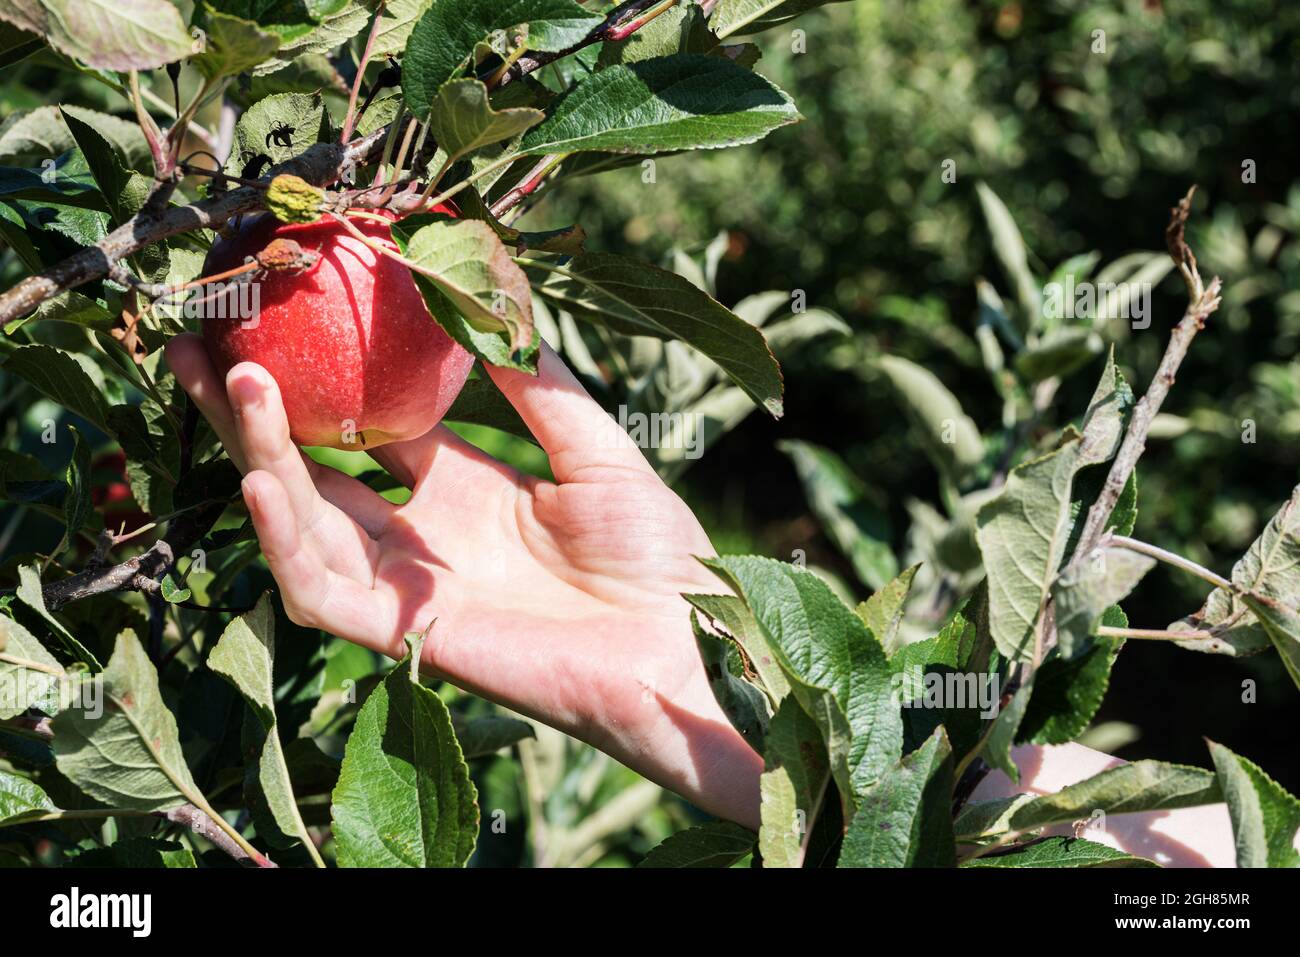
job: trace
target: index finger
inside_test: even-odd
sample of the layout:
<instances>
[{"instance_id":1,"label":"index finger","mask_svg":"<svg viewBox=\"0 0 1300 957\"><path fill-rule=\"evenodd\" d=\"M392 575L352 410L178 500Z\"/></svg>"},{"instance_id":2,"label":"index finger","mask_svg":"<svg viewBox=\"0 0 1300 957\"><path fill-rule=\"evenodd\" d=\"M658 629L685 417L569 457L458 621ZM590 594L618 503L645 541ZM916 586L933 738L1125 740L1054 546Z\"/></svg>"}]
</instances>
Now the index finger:
<instances>
[{"instance_id":1,"label":"index finger","mask_svg":"<svg viewBox=\"0 0 1300 957\"><path fill-rule=\"evenodd\" d=\"M654 475L654 470L635 443L610 415L591 397L556 353L543 342L539 354L537 376L489 365L485 369L520 415L548 456L553 474L560 483L577 481L594 471L605 469L625 469Z\"/></svg>"},{"instance_id":2,"label":"index finger","mask_svg":"<svg viewBox=\"0 0 1300 957\"><path fill-rule=\"evenodd\" d=\"M240 442L225 384L208 355L201 337L192 333L184 333L174 337L165 344L165 356L169 367L179 383L194 402L217 434L231 459L243 475L249 471L247 458Z\"/></svg>"}]
</instances>

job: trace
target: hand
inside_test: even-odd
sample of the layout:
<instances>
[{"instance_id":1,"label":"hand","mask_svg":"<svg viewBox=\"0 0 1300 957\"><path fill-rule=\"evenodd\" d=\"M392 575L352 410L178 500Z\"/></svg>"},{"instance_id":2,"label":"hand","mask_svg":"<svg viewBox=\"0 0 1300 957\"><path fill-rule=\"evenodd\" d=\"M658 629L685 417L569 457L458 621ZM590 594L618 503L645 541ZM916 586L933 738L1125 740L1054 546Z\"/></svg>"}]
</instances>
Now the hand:
<instances>
[{"instance_id":1,"label":"hand","mask_svg":"<svg viewBox=\"0 0 1300 957\"><path fill-rule=\"evenodd\" d=\"M1077 835L1070 823L1044 828L1044 834L1071 837L1082 837L1170 867L1235 867L1234 837L1226 803L1217 803L1176 809L1112 815L1105 818L1100 828L1091 824ZM1000 771L992 771L976 789L971 799L980 801L1004 799L1019 793L1052 794L1125 762L1073 742L1054 746L1021 745L1012 749L1012 758L1021 774L1018 786Z\"/></svg>"},{"instance_id":2,"label":"hand","mask_svg":"<svg viewBox=\"0 0 1300 957\"><path fill-rule=\"evenodd\" d=\"M689 508L660 480L637 448L585 391L556 355L544 346L537 377L495 368L487 370L547 453L556 483L519 474L439 426L419 439L379 447L369 454L413 493L406 505L394 506L358 480L313 462L292 444L278 387L265 370L249 362L235 367L222 384L198 336L182 335L168 343L166 358L175 375L216 431L244 476L242 492L289 618L398 658L405 654L404 635L437 621L424 647L422 665L428 672L586 741L711 812L757 828L761 759L732 728L707 685L681 592L720 592L721 583L694 558L715 553Z\"/></svg>"},{"instance_id":3,"label":"hand","mask_svg":"<svg viewBox=\"0 0 1300 957\"><path fill-rule=\"evenodd\" d=\"M521 475L469 445L441 425L417 440L378 447L370 455L413 492L407 504L395 507L359 481L311 461L292 445L277 385L263 369L250 363L237 366L222 384L198 337L184 334L167 345L168 365L212 424L241 472L246 503L290 618L395 657L405 655L404 635L437 620L422 655L425 670L590 743L711 812L757 829L761 759L731 727L707 686L681 592L720 592L720 582L693 558L715 554L696 519L549 349L544 349L537 378L491 367L489 373L546 450L557 484ZM1086 836L1179 866L1232 863L1231 831L1223 804L1205 808L1116 816L1107 836ZM1019 789L998 772L985 779L974 799L987 800L1023 791L1052 792L1120 762L1078 745L1016 748L1022 779Z\"/></svg>"}]
</instances>

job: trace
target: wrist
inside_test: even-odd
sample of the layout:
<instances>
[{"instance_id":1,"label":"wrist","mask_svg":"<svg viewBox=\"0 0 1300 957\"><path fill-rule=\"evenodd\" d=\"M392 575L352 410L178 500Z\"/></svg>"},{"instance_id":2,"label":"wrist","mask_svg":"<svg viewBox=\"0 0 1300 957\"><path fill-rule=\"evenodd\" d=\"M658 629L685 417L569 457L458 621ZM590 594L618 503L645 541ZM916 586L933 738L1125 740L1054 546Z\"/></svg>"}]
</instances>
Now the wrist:
<instances>
[{"instance_id":1,"label":"wrist","mask_svg":"<svg viewBox=\"0 0 1300 957\"><path fill-rule=\"evenodd\" d=\"M707 812L757 830L759 822L759 779L765 763L730 723L710 688L686 615L644 621L634 640L654 653L620 661L612 657L588 699L599 703L599 713L584 716L582 738L656 783L676 793Z\"/></svg>"}]
</instances>

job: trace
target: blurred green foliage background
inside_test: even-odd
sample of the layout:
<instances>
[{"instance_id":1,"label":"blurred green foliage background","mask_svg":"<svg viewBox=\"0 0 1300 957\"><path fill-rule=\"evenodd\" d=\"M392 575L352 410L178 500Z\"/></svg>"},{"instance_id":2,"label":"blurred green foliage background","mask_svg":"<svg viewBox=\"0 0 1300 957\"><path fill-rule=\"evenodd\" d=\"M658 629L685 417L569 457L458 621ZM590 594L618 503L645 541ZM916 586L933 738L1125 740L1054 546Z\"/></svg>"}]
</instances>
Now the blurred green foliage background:
<instances>
[{"instance_id":1,"label":"blurred green foliage background","mask_svg":"<svg viewBox=\"0 0 1300 957\"><path fill-rule=\"evenodd\" d=\"M1000 402L981 366L974 338L977 276L1008 290L981 215L974 185L983 180L1001 197L1020 227L1039 276L1070 256L1098 251L1104 263L1136 250L1161 250L1169 209L1194 182L1200 187L1188 236L1205 276L1223 276L1225 304L1195 343L1140 468L1140 512L1135 534L1226 573L1296 484L1300 452L1300 174L1300 6L1286 2L1141 0L996 2L858 0L822 10L757 38L763 54L758 68L793 95L807 119L751 148L659 160L653 184L635 166L596 177L565 180L530 217L536 227L582 221L594 247L665 260L674 246L698 254L720 230L729 236L716 284L725 304L761 289L804 290L809 305L837 311L869 352L898 353L938 373L987 436L1000 428ZM834 449L885 507L901 554L910 500L937 497L934 473L886 385L836 367L834 340L822 340L784 361L787 415L777 423L753 414L689 471L677 486L705 521L719 550L789 557L797 550L852 583L852 570L813 517L789 459L775 448L780 439L804 439ZM1127 722L1132 728L1107 727L1120 755L1201 763L1204 734L1245 751L1293 790L1300 782L1291 733L1296 715L1294 691L1275 657L1238 660L1198 655L1154 642L1130 642L1118 663L1098 722ZM1135 390L1143 391L1186 302L1181 282L1171 274L1156 288L1151 328L1103 330ZM1201 605L1204 583L1161 567L1124 603L1134 627L1163 627ZM1061 388L1064 419L1081 412L1102 363L1098 359ZM1258 703L1242 703L1245 679L1257 681ZM956 183L942 180L944 160L955 163ZM1243 442L1243 420L1255 422L1254 442Z\"/></svg>"}]
</instances>

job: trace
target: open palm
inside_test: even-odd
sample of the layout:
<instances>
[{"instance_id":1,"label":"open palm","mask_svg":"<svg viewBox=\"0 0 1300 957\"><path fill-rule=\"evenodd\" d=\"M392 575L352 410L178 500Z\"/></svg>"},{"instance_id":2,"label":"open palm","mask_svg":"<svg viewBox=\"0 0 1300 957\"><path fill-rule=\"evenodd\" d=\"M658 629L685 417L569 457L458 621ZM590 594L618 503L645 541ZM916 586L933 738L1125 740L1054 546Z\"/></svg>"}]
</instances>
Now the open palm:
<instances>
[{"instance_id":1,"label":"open palm","mask_svg":"<svg viewBox=\"0 0 1300 957\"><path fill-rule=\"evenodd\" d=\"M537 378L496 368L488 371L547 452L556 483L525 476L486 455L440 425L418 439L375 448L370 455L413 492L407 504L395 506L357 480L310 460L293 445L277 386L264 369L247 362L234 368L222 384L198 336L172 339L166 354L174 373L215 428L241 472L246 503L290 618L396 657L404 653L403 635L434 624L421 663L430 672L590 742L646 774L728 816L750 819L757 794L749 795L762 762L734 732L712 696L696 649L682 592L718 590L719 583L693 557L714 552L698 521L550 350L544 349ZM702 793L703 780L721 770L746 779L734 796Z\"/></svg>"}]
</instances>

